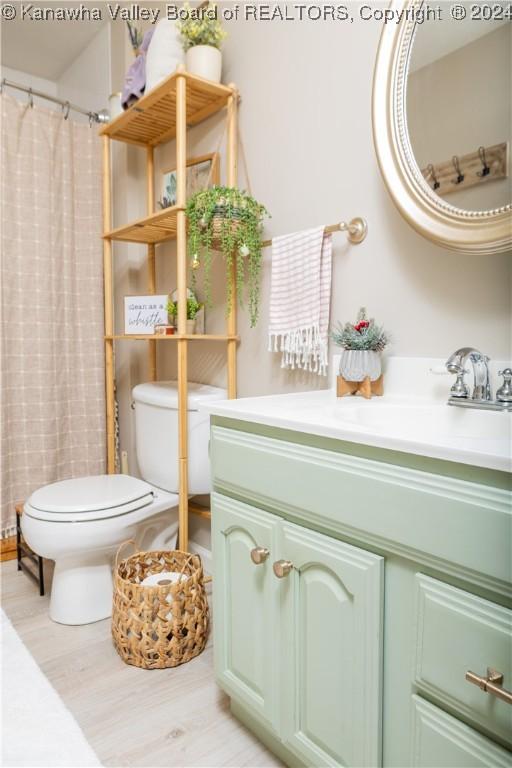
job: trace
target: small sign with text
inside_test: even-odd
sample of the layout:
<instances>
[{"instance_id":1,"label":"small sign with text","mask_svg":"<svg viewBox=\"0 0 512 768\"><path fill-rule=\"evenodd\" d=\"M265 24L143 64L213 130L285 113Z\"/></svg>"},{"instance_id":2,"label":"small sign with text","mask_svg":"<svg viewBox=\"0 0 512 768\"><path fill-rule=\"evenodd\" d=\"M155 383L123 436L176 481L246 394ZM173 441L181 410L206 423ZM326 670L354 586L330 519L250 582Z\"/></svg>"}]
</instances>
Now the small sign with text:
<instances>
[{"instance_id":1,"label":"small sign with text","mask_svg":"<svg viewBox=\"0 0 512 768\"><path fill-rule=\"evenodd\" d=\"M125 304L125 335L153 335L155 331L155 326L161 324L168 324L168 318L167 307L168 299L168 295L151 295L147 296L126 296L124 300Z\"/></svg>"}]
</instances>

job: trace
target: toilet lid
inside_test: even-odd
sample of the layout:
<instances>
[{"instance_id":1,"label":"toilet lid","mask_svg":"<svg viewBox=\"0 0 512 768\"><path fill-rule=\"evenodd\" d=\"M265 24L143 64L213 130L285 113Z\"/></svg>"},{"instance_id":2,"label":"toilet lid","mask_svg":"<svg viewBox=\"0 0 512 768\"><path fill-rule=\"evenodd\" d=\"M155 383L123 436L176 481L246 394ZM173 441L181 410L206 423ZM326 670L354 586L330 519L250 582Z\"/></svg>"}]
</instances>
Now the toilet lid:
<instances>
[{"instance_id":1,"label":"toilet lid","mask_svg":"<svg viewBox=\"0 0 512 768\"><path fill-rule=\"evenodd\" d=\"M41 488L33 493L26 504L26 510L29 515L45 520L82 520L100 519L120 515L151 503L153 499L153 489L148 483L128 475L116 474L84 477L57 482Z\"/></svg>"}]
</instances>

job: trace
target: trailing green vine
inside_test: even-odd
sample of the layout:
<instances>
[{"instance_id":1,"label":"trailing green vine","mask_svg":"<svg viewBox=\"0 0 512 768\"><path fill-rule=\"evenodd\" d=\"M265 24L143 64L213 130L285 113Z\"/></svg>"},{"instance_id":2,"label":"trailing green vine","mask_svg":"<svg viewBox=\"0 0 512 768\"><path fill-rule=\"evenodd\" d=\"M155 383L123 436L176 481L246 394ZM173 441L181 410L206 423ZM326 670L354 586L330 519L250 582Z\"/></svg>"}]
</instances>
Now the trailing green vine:
<instances>
[{"instance_id":1,"label":"trailing green vine","mask_svg":"<svg viewBox=\"0 0 512 768\"><path fill-rule=\"evenodd\" d=\"M227 314L231 311L235 287L241 307L244 305L244 295L247 295L251 328L257 323L259 309L263 219L268 213L264 206L259 203L245 192L231 187L215 186L198 192L189 199L186 209L188 220L188 251L192 266L202 265L204 272L204 289L206 306L211 306L211 279L212 255L214 251L221 251L225 258L227 277ZM192 274L192 285L195 285L195 273L193 269ZM233 263L235 276L233 281Z\"/></svg>"}]
</instances>

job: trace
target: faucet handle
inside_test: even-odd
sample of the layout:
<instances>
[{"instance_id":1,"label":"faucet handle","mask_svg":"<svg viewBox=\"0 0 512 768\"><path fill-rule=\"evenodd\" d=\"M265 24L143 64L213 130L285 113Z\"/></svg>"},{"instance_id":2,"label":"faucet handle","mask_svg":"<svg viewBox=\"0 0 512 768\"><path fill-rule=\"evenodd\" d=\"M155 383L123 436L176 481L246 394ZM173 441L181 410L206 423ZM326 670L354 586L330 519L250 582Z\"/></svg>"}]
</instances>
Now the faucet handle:
<instances>
[{"instance_id":1,"label":"faucet handle","mask_svg":"<svg viewBox=\"0 0 512 768\"><path fill-rule=\"evenodd\" d=\"M452 386L450 390L451 397L460 398L465 398L469 397L469 388L464 379L465 374L468 373L468 369L462 369L457 372L456 381Z\"/></svg>"},{"instance_id":2,"label":"faucet handle","mask_svg":"<svg viewBox=\"0 0 512 768\"><path fill-rule=\"evenodd\" d=\"M501 387L497 390L496 395L496 400L507 403L512 401L512 369L509 367L498 372L498 375L503 377L503 382Z\"/></svg>"}]
</instances>

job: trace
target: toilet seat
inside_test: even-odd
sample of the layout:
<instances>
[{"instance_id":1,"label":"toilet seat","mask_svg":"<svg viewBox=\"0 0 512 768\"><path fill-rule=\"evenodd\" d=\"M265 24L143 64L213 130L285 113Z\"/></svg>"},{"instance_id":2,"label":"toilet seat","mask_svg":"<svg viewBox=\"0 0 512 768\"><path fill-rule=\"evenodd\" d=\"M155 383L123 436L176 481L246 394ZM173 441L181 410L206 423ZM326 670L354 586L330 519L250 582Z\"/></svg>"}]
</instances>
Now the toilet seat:
<instances>
[{"instance_id":1,"label":"toilet seat","mask_svg":"<svg viewBox=\"0 0 512 768\"><path fill-rule=\"evenodd\" d=\"M115 474L84 477L57 482L39 489L33 493L26 503L24 509L25 514L39 520L64 523L75 522L83 522L107 519L120 516L142 508L152 503L154 499L154 490L148 483L127 475Z\"/></svg>"}]
</instances>

